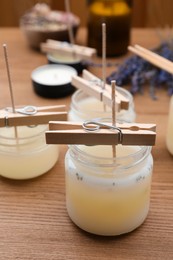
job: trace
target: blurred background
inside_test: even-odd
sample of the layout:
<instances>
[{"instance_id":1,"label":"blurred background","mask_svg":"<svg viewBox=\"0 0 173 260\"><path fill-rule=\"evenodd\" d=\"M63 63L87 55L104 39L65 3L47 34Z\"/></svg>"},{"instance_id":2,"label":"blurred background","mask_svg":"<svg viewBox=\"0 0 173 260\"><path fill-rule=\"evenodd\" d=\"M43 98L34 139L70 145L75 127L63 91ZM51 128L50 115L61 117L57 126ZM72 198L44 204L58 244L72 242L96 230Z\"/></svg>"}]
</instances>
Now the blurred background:
<instances>
[{"instance_id":1,"label":"blurred background","mask_svg":"<svg viewBox=\"0 0 173 260\"><path fill-rule=\"evenodd\" d=\"M133 0L133 12L132 27L155 27L172 26L173 22L173 17L172 13L173 9L173 0ZM64 10L64 0L45 0L41 1L31 0L0 0L0 26L19 26L19 19L24 13L38 2L42 2L46 3L50 5L52 9L59 10ZM71 7L71 11L75 14L80 17L81 21L81 26L85 26L87 21L87 0L71 0L70 3Z\"/></svg>"}]
</instances>

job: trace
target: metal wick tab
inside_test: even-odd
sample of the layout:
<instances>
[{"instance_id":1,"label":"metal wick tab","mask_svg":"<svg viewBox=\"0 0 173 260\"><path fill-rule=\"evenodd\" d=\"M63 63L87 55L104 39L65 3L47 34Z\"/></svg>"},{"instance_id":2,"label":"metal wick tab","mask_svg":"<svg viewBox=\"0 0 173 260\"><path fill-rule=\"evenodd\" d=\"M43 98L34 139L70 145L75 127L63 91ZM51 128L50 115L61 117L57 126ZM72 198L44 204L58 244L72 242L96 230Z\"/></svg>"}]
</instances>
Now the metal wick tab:
<instances>
[{"instance_id":1,"label":"metal wick tab","mask_svg":"<svg viewBox=\"0 0 173 260\"><path fill-rule=\"evenodd\" d=\"M37 107L29 105L21 108L15 108L15 111L22 114L27 115L33 115L37 113ZM5 110L9 112L13 112L12 108L11 107L7 107Z\"/></svg>"},{"instance_id":2,"label":"metal wick tab","mask_svg":"<svg viewBox=\"0 0 173 260\"><path fill-rule=\"evenodd\" d=\"M98 122L93 120L94 121L90 120L92 121L87 121L83 122L82 126L84 129L85 130L89 132L96 131L100 130L102 128L106 128L112 130L117 130L119 134L119 139L120 143L122 142L123 134L121 128L111 125L106 125L108 124Z\"/></svg>"}]
</instances>

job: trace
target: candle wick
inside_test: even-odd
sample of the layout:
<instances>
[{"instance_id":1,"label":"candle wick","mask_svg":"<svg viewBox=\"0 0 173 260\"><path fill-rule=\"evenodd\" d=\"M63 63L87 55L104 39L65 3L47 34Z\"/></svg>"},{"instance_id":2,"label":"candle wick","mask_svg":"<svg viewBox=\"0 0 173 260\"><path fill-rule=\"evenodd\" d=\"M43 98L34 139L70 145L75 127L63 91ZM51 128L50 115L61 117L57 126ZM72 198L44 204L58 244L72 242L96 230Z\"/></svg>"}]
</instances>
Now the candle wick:
<instances>
[{"instance_id":1,"label":"candle wick","mask_svg":"<svg viewBox=\"0 0 173 260\"><path fill-rule=\"evenodd\" d=\"M15 108L14 97L13 93L12 84L11 76L10 72L8 59L7 46L6 44L3 44L3 47L5 59L7 72L9 87L11 100L12 108L12 112L15 113L16 113ZM18 135L17 128L15 125L14 130L14 132L17 145L17 147L19 147L18 144Z\"/></svg>"},{"instance_id":2,"label":"candle wick","mask_svg":"<svg viewBox=\"0 0 173 260\"><path fill-rule=\"evenodd\" d=\"M105 89L106 79L106 25L104 22L102 25L102 79L103 83L102 88Z\"/></svg>"},{"instance_id":3,"label":"candle wick","mask_svg":"<svg viewBox=\"0 0 173 260\"><path fill-rule=\"evenodd\" d=\"M102 87L103 91L105 89L106 81L106 25L104 22L102 25ZM103 110L106 111L106 105L104 103L103 107Z\"/></svg>"},{"instance_id":4,"label":"candle wick","mask_svg":"<svg viewBox=\"0 0 173 260\"><path fill-rule=\"evenodd\" d=\"M74 36L73 31L72 24L70 24L70 18L69 20L70 12L70 5L69 0L65 0L65 7L67 14L67 23L68 29L69 39L71 44L74 44L75 40L74 42Z\"/></svg>"},{"instance_id":5,"label":"candle wick","mask_svg":"<svg viewBox=\"0 0 173 260\"><path fill-rule=\"evenodd\" d=\"M115 93L116 95L116 89L115 91L116 87L115 80L113 80L111 81L112 93L112 126L114 126L115 128L116 124L116 97ZM114 145L112 145L112 148L113 158L117 157L116 156L116 146Z\"/></svg>"},{"instance_id":6,"label":"candle wick","mask_svg":"<svg viewBox=\"0 0 173 260\"><path fill-rule=\"evenodd\" d=\"M12 86L11 76L10 72L8 59L7 46L6 44L3 44L4 53L6 65L8 80L10 93L11 99L11 101L13 113L15 113L15 107L14 98Z\"/></svg>"}]
</instances>

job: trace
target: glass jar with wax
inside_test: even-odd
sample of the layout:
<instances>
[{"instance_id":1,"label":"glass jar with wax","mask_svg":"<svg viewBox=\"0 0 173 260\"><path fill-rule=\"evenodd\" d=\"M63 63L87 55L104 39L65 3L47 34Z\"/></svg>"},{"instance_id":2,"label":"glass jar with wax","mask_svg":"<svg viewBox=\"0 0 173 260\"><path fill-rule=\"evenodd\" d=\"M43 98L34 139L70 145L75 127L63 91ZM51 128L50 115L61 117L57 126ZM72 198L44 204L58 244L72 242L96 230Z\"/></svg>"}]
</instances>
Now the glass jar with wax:
<instances>
[{"instance_id":1,"label":"glass jar with wax","mask_svg":"<svg viewBox=\"0 0 173 260\"><path fill-rule=\"evenodd\" d=\"M148 214L150 202L150 189L151 185L153 161L151 153L151 147L147 146L128 146L116 145L116 158L112 152L112 146L106 145L93 146L75 145L70 145L65 159L66 179L66 205L69 216L74 223L82 229L93 234L111 236L127 233L139 227L144 221Z\"/></svg>"},{"instance_id":2,"label":"glass jar with wax","mask_svg":"<svg viewBox=\"0 0 173 260\"><path fill-rule=\"evenodd\" d=\"M107 47L106 50L107 56L116 56L124 54L127 52L127 46L129 45L130 37L131 20L132 8L132 0L88 0L89 6L88 29L88 46L98 49L97 50L98 55L102 55L102 28L101 24L104 23L106 24L106 43Z\"/></svg>"},{"instance_id":3,"label":"glass jar with wax","mask_svg":"<svg viewBox=\"0 0 173 260\"><path fill-rule=\"evenodd\" d=\"M58 158L59 154L59 149L57 145L47 145L45 141L45 132L48 128L48 125L39 125L35 126L31 126L3 127L0 128L0 174L1 176L13 179L28 179L36 177L41 175L45 173L52 168L55 164Z\"/></svg>"},{"instance_id":4,"label":"glass jar with wax","mask_svg":"<svg viewBox=\"0 0 173 260\"><path fill-rule=\"evenodd\" d=\"M169 114L168 119L167 133L166 138L166 145L169 152L173 155L173 95L170 100Z\"/></svg>"},{"instance_id":5,"label":"glass jar with wax","mask_svg":"<svg viewBox=\"0 0 173 260\"><path fill-rule=\"evenodd\" d=\"M98 100L94 97L90 96L82 91L83 90L78 90L72 95L72 99L69 114L68 112L68 117L70 121L82 121L87 120L93 118L106 118L111 117L111 107L104 106L103 102L102 102ZM128 122L134 122L136 117L135 109L133 99L133 97L130 92L120 87L116 87L116 88L119 92L120 93L129 100L129 105L128 109L122 109L116 113L117 119L120 120Z\"/></svg>"}]
</instances>

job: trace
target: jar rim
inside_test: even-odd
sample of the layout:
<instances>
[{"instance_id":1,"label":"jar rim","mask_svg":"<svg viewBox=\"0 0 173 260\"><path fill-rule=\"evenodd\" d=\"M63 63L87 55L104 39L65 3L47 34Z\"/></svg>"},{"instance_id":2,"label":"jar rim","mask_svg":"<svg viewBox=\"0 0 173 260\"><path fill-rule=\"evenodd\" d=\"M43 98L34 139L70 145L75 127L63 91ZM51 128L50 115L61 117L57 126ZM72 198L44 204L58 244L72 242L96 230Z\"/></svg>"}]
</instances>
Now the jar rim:
<instances>
[{"instance_id":1,"label":"jar rim","mask_svg":"<svg viewBox=\"0 0 173 260\"><path fill-rule=\"evenodd\" d=\"M86 98L88 98L91 96L89 95L82 90L81 89L77 89L79 90L75 91L71 98L71 105L75 111L76 110L78 113L79 111L79 104L77 100L78 96L79 98L81 94L82 95ZM133 101L133 97L131 93L127 90L121 87L117 86L116 88L117 88L123 96L124 93L125 97L127 97L129 100L129 106L131 105ZM107 112L110 113L110 111ZM97 111L96 109L95 111Z\"/></svg>"},{"instance_id":2,"label":"jar rim","mask_svg":"<svg viewBox=\"0 0 173 260\"><path fill-rule=\"evenodd\" d=\"M151 146L138 146L139 148L139 150L138 150L133 153L131 153L128 155L123 156L119 157L108 157L106 158L92 155L80 149L80 145L69 145L69 149L73 152L71 154L73 158L76 158L81 163L90 167L115 167L115 166L119 168L123 167L124 168L128 168L137 164L144 160L149 154L151 152L152 148ZM98 160L98 164L97 162Z\"/></svg>"}]
</instances>

